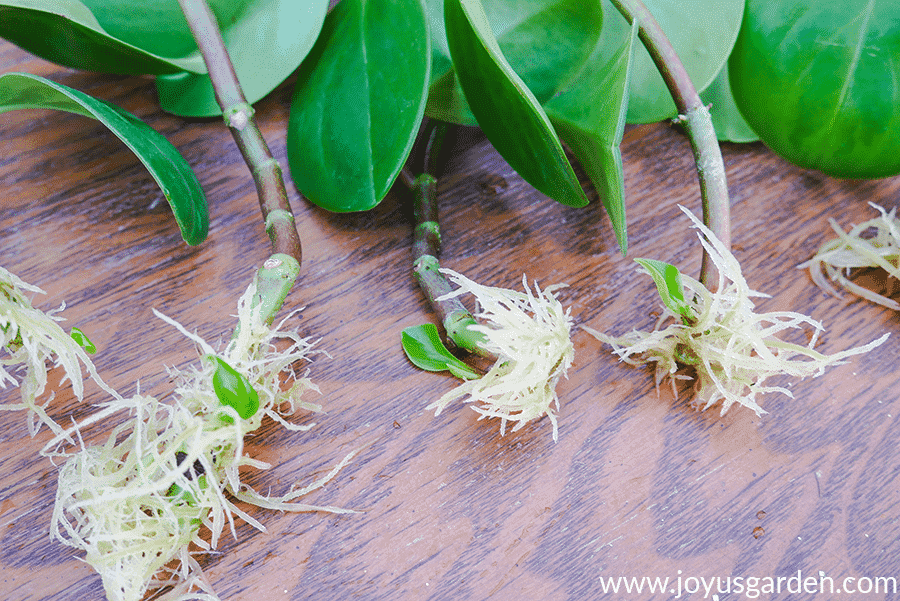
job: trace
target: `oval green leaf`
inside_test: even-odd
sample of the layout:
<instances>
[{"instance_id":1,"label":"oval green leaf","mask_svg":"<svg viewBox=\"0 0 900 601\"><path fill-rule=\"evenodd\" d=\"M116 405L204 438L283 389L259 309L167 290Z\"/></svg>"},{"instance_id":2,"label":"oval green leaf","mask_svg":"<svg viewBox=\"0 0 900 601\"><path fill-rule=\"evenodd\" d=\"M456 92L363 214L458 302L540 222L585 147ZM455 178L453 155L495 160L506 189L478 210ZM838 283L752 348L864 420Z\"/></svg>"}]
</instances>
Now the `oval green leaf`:
<instances>
[{"instance_id":1,"label":"oval green leaf","mask_svg":"<svg viewBox=\"0 0 900 601\"><path fill-rule=\"evenodd\" d=\"M493 34L506 60L541 104L545 103L574 79L586 62L597 44L603 21L603 14L599 3L580 0L485 0L482 4ZM429 99L425 112L433 118L465 125L477 125L453 71L445 32L443 0L425 0L432 36L432 71Z\"/></svg>"},{"instance_id":2,"label":"oval green leaf","mask_svg":"<svg viewBox=\"0 0 900 601\"><path fill-rule=\"evenodd\" d=\"M702 101L709 106L712 120L718 140L742 143L758 141L759 138L741 114L735 102L731 89L728 64L726 64L714 81L700 96Z\"/></svg>"},{"instance_id":3,"label":"oval green leaf","mask_svg":"<svg viewBox=\"0 0 900 601\"><path fill-rule=\"evenodd\" d=\"M212 377L212 384L217 397L222 404L233 408L242 419L249 419L258 411L260 404L258 393L246 378L226 362L217 356L207 355L206 357L216 362L216 369Z\"/></svg>"},{"instance_id":4,"label":"oval green leaf","mask_svg":"<svg viewBox=\"0 0 900 601\"><path fill-rule=\"evenodd\" d=\"M445 0L444 15L448 45L457 77L480 127L496 149L527 182L546 195L566 205L579 207L589 203L564 152L561 144L548 118L535 97L505 59L496 41L479 0Z\"/></svg>"},{"instance_id":5,"label":"oval green leaf","mask_svg":"<svg viewBox=\"0 0 900 601\"><path fill-rule=\"evenodd\" d=\"M96 119L102 123L131 149L148 170L162 190L172 209L184 240L191 245L200 244L208 233L208 216L206 199L195 174L180 153L164 137L133 115L115 106L94 98L77 90L41 77L24 73L8 73L0 76L0 112L22 109L52 109L65 111Z\"/></svg>"},{"instance_id":6,"label":"oval green leaf","mask_svg":"<svg viewBox=\"0 0 900 601\"><path fill-rule=\"evenodd\" d=\"M820 0L803 2L779 0L749 0L747 14L730 63L732 90L741 113L766 144L786 159L802 167L817 169L834 176L856 178L880 178L900 173L900 5L897 0Z\"/></svg>"},{"instance_id":7,"label":"oval green leaf","mask_svg":"<svg viewBox=\"0 0 900 601\"><path fill-rule=\"evenodd\" d=\"M193 56L202 63L194 38L177 0L81 0L91 11L101 25L110 35L150 52L167 57L184 57ZM253 0L204 0L217 18L218 23L230 24L240 20L243 12ZM197 72L206 73L205 65Z\"/></svg>"},{"instance_id":8,"label":"oval green leaf","mask_svg":"<svg viewBox=\"0 0 900 601\"><path fill-rule=\"evenodd\" d=\"M160 55L119 38L106 30L89 7L78 0L1 0L0 5L0 36L44 59L70 68L119 74L167 74L189 71L205 74L206 68L199 56L184 56ZM121 13L130 19L144 3L129 3ZM140 29L140 24L132 23L132 29Z\"/></svg>"},{"instance_id":9,"label":"oval green leaf","mask_svg":"<svg viewBox=\"0 0 900 601\"><path fill-rule=\"evenodd\" d=\"M245 96L251 104L266 96L296 70L313 46L320 32L328 6L328 0L231 0L231 4L247 4L236 19L228 21L219 20L224 41ZM156 82L161 106L164 110L180 116L205 117L221 115L222 111L218 104L208 75L187 72L157 77Z\"/></svg>"},{"instance_id":10,"label":"oval green leaf","mask_svg":"<svg viewBox=\"0 0 900 601\"><path fill-rule=\"evenodd\" d=\"M572 84L548 101L544 107L555 128L588 173L611 221L622 255L627 252L627 229L625 216L623 167L620 146L623 136L628 103L628 84L638 31L636 24L616 53L606 63L601 60L599 46Z\"/></svg>"},{"instance_id":11,"label":"oval green leaf","mask_svg":"<svg viewBox=\"0 0 900 601\"><path fill-rule=\"evenodd\" d=\"M317 44L300 69L292 101L287 142L290 174L300 192L314 203L330 211L343 212L367 210L377 205L384 197L399 173L412 147L424 113L430 64L428 33L424 12L420 0L343 0L329 13Z\"/></svg>"},{"instance_id":12,"label":"oval green leaf","mask_svg":"<svg viewBox=\"0 0 900 601\"><path fill-rule=\"evenodd\" d=\"M405 328L401 334L401 341L404 351L411 362L422 370L438 372L449 370L454 375L462 379L475 379L480 376L463 362L450 353L441 340L437 328L433 323Z\"/></svg>"},{"instance_id":13,"label":"oval green leaf","mask_svg":"<svg viewBox=\"0 0 900 601\"><path fill-rule=\"evenodd\" d=\"M688 4L683 0L643 0L645 4L658 22L679 56L697 90L703 90L713 81L726 62L739 33L745 0L691 0ZM636 54L630 84L630 95L627 119L629 123L650 123L675 116L677 111L663 80L645 48L641 45ZM609 0L603 0L603 8L607 16L600 38L609 44L604 56L609 58L629 35L629 24L613 6Z\"/></svg>"}]
</instances>

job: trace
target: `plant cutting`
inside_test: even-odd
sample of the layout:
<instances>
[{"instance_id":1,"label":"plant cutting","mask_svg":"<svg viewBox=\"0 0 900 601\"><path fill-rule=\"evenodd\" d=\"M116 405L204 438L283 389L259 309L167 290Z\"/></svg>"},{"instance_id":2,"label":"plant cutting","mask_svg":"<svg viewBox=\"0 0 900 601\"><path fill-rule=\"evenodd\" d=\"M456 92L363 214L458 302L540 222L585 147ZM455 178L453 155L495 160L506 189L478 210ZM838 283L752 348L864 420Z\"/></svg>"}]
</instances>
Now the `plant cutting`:
<instances>
[{"instance_id":1,"label":"plant cutting","mask_svg":"<svg viewBox=\"0 0 900 601\"><path fill-rule=\"evenodd\" d=\"M239 468L267 469L272 466L248 456L242 443L246 435L258 429L266 416L292 431L307 431L312 425L295 425L285 419L300 410L318 411L322 408L301 398L304 392L318 389L305 375L298 376L293 365L310 357L312 343L294 330L282 328L295 312L273 328L265 323L255 281L239 299L237 333L220 352L173 320L157 312L157 317L175 327L196 345L201 358L197 365L169 371L175 384L172 397L166 404L151 396L140 394L107 402L98 413L59 434L46 445L43 454L64 462L60 470L51 533L62 543L85 552L85 560L100 574L108 600L139 601L148 591L174 586L171 596L202 590L202 599L217 599L193 554L216 549L226 526L235 537L235 517L265 533L265 527L230 499L259 507L283 511L350 513L348 509L315 506L294 501L327 484L356 453L350 453L326 475L305 486L280 495L263 495L241 480ZM65 444L90 424L102 423L121 411L130 417L110 431L107 441L70 452ZM288 343L278 348L279 338Z\"/></svg>"},{"instance_id":2,"label":"plant cutting","mask_svg":"<svg viewBox=\"0 0 900 601\"><path fill-rule=\"evenodd\" d=\"M427 143L421 176L404 178L413 193L416 218L413 269L420 286L436 311L452 345L492 359L494 364L481 378L459 364L428 325L405 329L401 338L406 354L415 365L433 371L448 370L467 381L428 406L439 414L450 402L464 397L482 417L500 417L500 434L505 434L507 421L515 421L514 432L532 420L547 415L553 425L553 440L559 439L554 407L559 409L556 385L572 363L575 350L570 339L571 319L553 293L559 285L531 291L523 274L524 293L480 285L456 272L439 269L440 237L434 164L428 159L439 154L434 142L444 137L439 134ZM451 0L442 4L447 44L435 43L433 61L446 72L432 84L441 92L431 110L438 113L446 106L461 107L462 114L473 114L500 152L516 169L529 171L528 179L537 188L566 204L582 207L587 201L548 118L534 94L505 58L480 3ZM621 158L617 151L624 124L623 98L636 30L608 62L586 62L600 29L589 32L574 55L583 65L579 83L565 89L565 76L541 94L557 96L558 115L580 148L591 153L590 165L595 180L604 186L604 203L615 226L620 246L625 246L624 215L621 210ZM598 112L573 116L570 96L593 85L602 85L610 92ZM474 295L480 309L474 317L456 297L468 292ZM545 165L536 171L529 157L541 156ZM498 113L512 116L505 122L490 118ZM599 27L599 12L585 20ZM565 64L564 70L573 71L579 63ZM454 292L445 275L460 287ZM613 114L613 119L597 119L600 114ZM454 80L461 84L461 91L452 89ZM537 80L540 68L530 74ZM439 124L430 131L441 132ZM447 71L451 59L454 71Z\"/></svg>"},{"instance_id":3,"label":"plant cutting","mask_svg":"<svg viewBox=\"0 0 900 601\"><path fill-rule=\"evenodd\" d=\"M721 399L723 415L734 402L752 408L758 415L764 412L756 401L756 394L777 391L793 396L786 388L763 385L766 379L775 374L787 374L799 377L822 374L825 367L841 362L844 358L872 350L887 339L887 334L864 346L827 356L813 350L823 325L807 316L792 312L756 315L750 297L760 296L746 284L737 261L730 251L730 222L725 174L709 117L691 81L652 15L640 3L624 0L616 6L642 26L642 39L664 78L679 111L678 120L686 124L700 176L704 210L703 223L682 207L701 232L700 241L704 251L700 281L684 276L672 265L655 260L637 260L654 279L666 311L652 333L634 332L623 337L614 338L588 328L589 332L611 345L622 361L657 363L656 383L669 376L676 396L675 380L679 365L693 366L696 376L694 405L705 410ZM814 327L814 333L806 347L778 340L774 335L784 329L800 327L802 323ZM676 324L660 329L670 319L676 319ZM712 273L717 273L718 283L714 284Z\"/></svg>"},{"instance_id":4,"label":"plant cutting","mask_svg":"<svg viewBox=\"0 0 900 601\"><path fill-rule=\"evenodd\" d=\"M452 270L441 268L439 260L441 241L436 178L427 172L437 170L434 157L440 155L440 145L446 131L446 125L429 122L420 169L424 172L415 177L404 171L404 177L413 195L415 221L412 269L421 289L438 315L449 343L456 348L473 353L494 363L485 374L480 374L454 356L443 343L436 327L430 324L405 328L400 336L405 354L415 366L428 371L449 371L465 382L428 406L438 416L453 400L464 399L482 418L500 418L500 435L505 435L507 422L513 422L512 432L517 431L529 422L547 415L552 423L554 441L558 440L558 426L554 411L560 410L555 386L571 365L574 355L574 347L570 338L572 319L553 293L563 285L549 286L542 290L535 281L533 291L523 274L524 293L503 288L483 286ZM478 307L474 316L458 298L465 294L473 294Z\"/></svg>"},{"instance_id":5,"label":"plant cutting","mask_svg":"<svg viewBox=\"0 0 900 601\"><path fill-rule=\"evenodd\" d=\"M691 404L698 409L706 409L721 401L721 415L735 404L749 408L759 415L766 413L756 400L758 395L779 392L793 398L793 393L785 387L765 383L768 379L781 374L800 378L820 376L827 367L842 364L849 357L870 351L888 340L889 333L865 345L828 355L814 349L825 327L811 317L791 311L755 313L752 298L768 296L750 289L735 257L692 213L680 207L700 232L697 237L720 275L714 292L698 281L681 273L672 265L655 260L635 259L653 279L663 303L663 311L653 330L649 332L635 331L616 338L586 327L589 333L612 347L621 360L632 365L655 364L657 386L668 377L674 396L678 396L676 381L693 379L694 397ZM802 345L786 341L776 336L785 330L811 328L808 344ZM695 376L677 374L683 366L691 368Z\"/></svg>"},{"instance_id":6,"label":"plant cutting","mask_svg":"<svg viewBox=\"0 0 900 601\"><path fill-rule=\"evenodd\" d=\"M43 455L66 462L60 470L52 531L58 540L85 552L87 561L101 574L107 598L138 601L150 590L174 586L174 594L198 594L201 599L217 599L192 552L215 549L226 524L235 535L235 516L264 531L263 526L224 495L253 505L284 511L349 512L335 507L317 507L294 500L326 484L356 453L349 453L329 474L304 487L279 496L261 495L241 481L239 467L270 467L244 454L243 437L259 427L265 415L292 430L304 431L310 426L294 426L284 418L302 408L316 410L320 407L300 400L302 392L316 386L294 372L294 363L307 359L312 344L294 331L271 325L298 273L301 251L279 166L272 157L253 119L253 111L244 97L212 15L204 1L185 0L183 8L202 53L225 118L256 179L262 213L274 249L238 303L238 324L230 343L220 352L167 317L157 314L194 341L202 351L200 366L170 372L177 386L170 404L140 393L127 400L108 388L113 398L90 417L63 431L30 398L43 391L43 383L34 374L38 366L29 366L24 406L49 423L56 435L44 448ZM140 146L153 136L129 123L125 113L73 90L35 79L47 89L36 92L30 76L16 75L25 85L6 88L10 109L47 105L100 118L144 159ZM33 339L47 324L29 318L31 307L22 296L23 283L4 270L10 284L2 289L13 310L4 311L4 346L15 353L25 347L41 370L51 351L73 363L67 354L38 346ZM81 432L91 424L103 423L124 410L131 417L113 429L105 443L94 445L81 443ZM78 361L85 353L77 348L73 379L79 399L82 394ZM178 179L167 168L158 179L169 196L165 183ZM288 339L288 348L276 348L275 339ZM81 448L73 453L66 446L78 439ZM91 343L77 330L73 334L87 346ZM69 347L79 344L68 336ZM197 211L205 225L205 211ZM181 230L192 232L188 222ZM88 360L89 371L99 380Z\"/></svg>"}]
</instances>

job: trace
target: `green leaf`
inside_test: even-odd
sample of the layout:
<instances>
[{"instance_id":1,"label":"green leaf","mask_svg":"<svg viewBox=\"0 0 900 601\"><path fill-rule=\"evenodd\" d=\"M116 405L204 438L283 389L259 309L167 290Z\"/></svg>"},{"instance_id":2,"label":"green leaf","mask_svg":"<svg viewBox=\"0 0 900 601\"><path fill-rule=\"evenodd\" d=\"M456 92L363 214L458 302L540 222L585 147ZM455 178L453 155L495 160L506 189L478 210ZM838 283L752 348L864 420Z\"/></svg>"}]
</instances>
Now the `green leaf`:
<instances>
[{"instance_id":1,"label":"green leaf","mask_svg":"<svg viewBox=\"0 0 900 601\"><path fill-rule=\"evenodd\" d=\"M606 63L599 59L599 46L573 83L545 104L545 109L553 125L587 171L601 199L612 224L622 253L627 252L627 229L625 216L623 168L620 146L623 137L628 101L628 82L638 30L636 25L614 55Z\"/></svg>"},{"instance_id":2,"label":"green leaf","mask_svg":"<svg viewBox=\"0 0 900 601\"><path fill-rule=\"evenodd\" d=\"M92 354L96 353L96 347L83 331L77 327L72 327L70 334L73 340L81 346L87 353Z\"/></svg>"},{"instance_id":3,"label":"green leaf","mask_svg":"<svg viewBox=\"0 0 900 601\"><path fill-rule=\"evenodd\" d=\"M821 0L804 2L780 0L749 0L746 17L730 63L731 84L738 107L749 124L765 143L784 158L802 167L817 169L834 176L856 178L878 178L900 173L900 39L900 3L896 0Z\"/></svg>"},{"instance_id":4,"label":"green leaf","mask_svg":"<svg viewBox=\"0 0 900 601\"><path fill-rule=\"evenodd\" d=\"M217 397L222 404L233 408L242 419L250 419L258 410L260 405L258 393L246 378L221 358L211 355L204 356L216 362L216 369L212 378L213 387Z\"/></svg>"},{"instance_id":5,"label":"green leaf","mask_svg":"<svg viewBox=\"0 0 900 601\"><path fill-rule=\"evenodd\" d=\"M206 73L206 68L200 56L174 55L165 52L165 45L161 45L162 53L157 54L143 46L129 42L108 31L100 22L89 6L77 0L0 0L0 36L44 59L71 68L119 74L168 74L183 71ZM147 8L148 1L121 3L120 11L123 20L133 19L142 7ZM156 36L168 39L163 30L143 30L138 22L131 21L130 29L143 31L145 37L152 38ZM90 5L101 4L93 0ZM181 16L181 22L187 25Z\"/></svg>"},{"instance_id":6,"label":"green leaf","mask_svg":"<svg viewBox=\"0 0 900 601\"><path fill-rule=\"evenodd\" d=\"M329 0L231 0L230 4L246 5L235 18L228 20L219 19L224 41L246 98L252 104L264 97L294 72L312 48L321 30ZM192 73L158 76L156 82L161 105L164 110L180 116L203 117L221 115L209 76ZM117 4L131 7L131 1L117 0ZM167 4L177 0L164 0Z\"/></svg>"},{"instance_id":7,"label":"green leaf","mask_svg":"<svg viewBox=\"0 0 900 601\"><path fill-rule=\"evenodd\" d=\"M482 4L493 33L506 60L541 104L545 103L574 79L596 46L602 25L603 15L599 2L579 0L485 0ZM432 36L432 75L427 114L440 120L467 125L477 124L465 99L453 70L445 33L443 0L426 0Z\"/></svg>"},{"instance_id":8,"label":"green leaf","mask_svg":"<svg viewBox=\"0 0 900 601\"><path fill-rule=\"evenodd\" d=\"M166 496L170 498L172 502L180 504L183 503L192 506L196 506L197 500L189 489L183 488L176 483L173 483L167 491Z\"/></svg>"},{"instance_id":9,"label":"green leaf","mask_svg":"<svg viewBox=\"0 0 900 601\"><path fill-rule=\"evenodd\" d=\"M522 177L542 193L564 204L577 207L587 205L588 201L566 157L561 144L548 118L535 97L505 59L496 41L479 0L445 0L444 13L448 45L457 77L479 125L495 148Z\"/></svg>"},{"instance_id":10,"label":"green leaf","mask_svg":"<svg viewBox=\"0 0 900 601\"><path fill-rule=\"evenodd\" d=\"M634 260L645 268L654 281L661 299L666 307L674 313L687 317L691 317L691 311L689 305L685 302L684 291L679 270L674 266L658 260L638 258Z\"/></svg>"},{"instance_id":11,"label":"green leaf","mask_svg":"<svg viewBox=\"0 0 900 601\"><path fill-rule=\"evenodd\" d=\"M745 0L692 0L688 3L683 0L643 0L668 37L697 89L702 90L711 84L726 62L739 32ZM630 84L630 95L627 119L629 123L650 123L675 116L677 111L663 80L645 48L641 45L636 54ZM623 39L629 37L629 24L608 0L602 0L606 16L600 40L607 40L609 44L603 56L608 57L614 53Z\"/></svg>"},{"instance_id":12,"label":"green leaf","mask_svg":"<svg viewBox=\"0 0 900 601\"><path fill-rule=\"evenodd\" d=\"M206 68L177 0L0 0L0 35L44 58L72 68L124 74L155 74L160 103L164 110L182 116L200 117L221 115ZM248 101L252 103L267 95L294 71L309 51L319 33L329 0L208 0L221 28L224 40Z\"/></svg>"},{"instance_id":13,"label":"green leaf","mask_svg":"<svg viewBox=\"0 0 900 601\"><path fill-rule=\"evenodd\" d=\"M328 16L319 40L299 71L291 107L287 145L291 175L298 189L314 203L331 211L342 212L367 210L377 205L384 197L399 173L411 149L424 113L430 64L428 33L424 12L419 0L342 0Z\"/></svg>"},{"instance_id":14,"label":"green leaf","mask_svg":"<svg viewBox=\"0 0 900 601\"><path fill-rule=\"evenodd\" d=\"M726 64L714 81L700 96L704 104L711 105L710 110L711 116L718 140L742 143L758 141L759 137L744 119L736 105L731 90L728 65Z\"/></svg>"},{"instance_id":15,"label":"green leaf","mask_svg":"<svg viewBox=\"0 0 900 601\"><path fill-rule=\"evenodd\" d=\"M186 19L177 0L81 0L91 11L97 20L110 35L150 52L167 57L193 57L200 62L202 68L196 72L203 73L207 71ZM252 0L205 0L219 22L229 24L238 21Z\"/></svg>"},{"instance_id":16,"label":"green leaf","mask_svg":"<svg viewBox=\"0 0 900 601\"><path fill-rule=\"evenodd\" d=\"M428 371L450 371L454 375L462 379L475 379L480 376L464 363L450 353L441 340L436 326L431 323L405 328L401 334L401 340L404 351L411 362L421 369Z\"/></svg>"},{"instance_id":17,"label":"green leaf","mask_svg":"<svg viewBox=\"0 0 900 601\"><path fill-rule=\"evenodd\" d=\"M0 76L0 112L22 109L52 109L65 111L97 119L128 146L145 166L159 185L172 209L184 240L191 245L199 244L205 239L208 229L208 217L206 200L197 178L188 164L176 149L164 137L128 112L76 90L35 75L23 73L8 73Z\"/></svg>"}]
</instances>

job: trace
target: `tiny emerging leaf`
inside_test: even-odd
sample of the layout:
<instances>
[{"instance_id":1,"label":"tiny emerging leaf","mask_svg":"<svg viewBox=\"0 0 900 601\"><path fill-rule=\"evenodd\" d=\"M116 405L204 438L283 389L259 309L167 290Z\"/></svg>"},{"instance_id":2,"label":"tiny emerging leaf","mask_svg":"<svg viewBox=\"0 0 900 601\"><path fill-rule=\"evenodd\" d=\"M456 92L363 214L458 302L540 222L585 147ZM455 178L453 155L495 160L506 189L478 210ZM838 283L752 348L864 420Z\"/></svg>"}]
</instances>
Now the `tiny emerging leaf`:
<instances>
[{"instance_id":1,"label":"tiny emerging leaf","mask_svg":"<svg viewBox=\"0 0 900 601\"><path fill-rule=\"evenodd\" d=\"M74 326L71 330L70 335L87 353L92 354L96 353L96 347L80 328Z\"/></svg>"},{"instance_id":2,"label":"tiny emerging leaf","mask_svg":"<svg viewBox=\"0 0 900 601\"><path fill-rule=\"evenodd\" d=\"M242 419L249 419L256 413L260 405L258 393L243 375L238 372L226 362L217 356L206 356L216 362L217 366L212 378L213 387L216 395L222 404L233 408Z\"/></svg>"},{"instance_id":3,"label":"tiny emerging leaf","mask_svg":"<svg viewBox=\"0 0 900 601\"><path fill-rule=\"evenodd\" d=\"M666 307L674 313L679 314L684 318L689 318L691 314L690 308L685 301L683 284L679 270L673 265L653 259L640 259L635 259L654 280L661 299Z\"/></svg>"}]
</instances>

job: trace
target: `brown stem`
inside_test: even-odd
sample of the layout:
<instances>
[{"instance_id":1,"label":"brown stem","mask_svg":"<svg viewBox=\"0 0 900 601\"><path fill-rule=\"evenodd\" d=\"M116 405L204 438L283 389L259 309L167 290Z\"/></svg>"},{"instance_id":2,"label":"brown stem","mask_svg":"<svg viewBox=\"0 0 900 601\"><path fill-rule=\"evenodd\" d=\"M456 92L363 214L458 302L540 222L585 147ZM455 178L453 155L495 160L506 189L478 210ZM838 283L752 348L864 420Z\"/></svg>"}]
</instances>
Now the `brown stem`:
<instances>
[{"instance_id":1,"label":"brown stem","mask_svg":"<svg viewBox=\"0 0 900 601\"><path fill-rule=\"evenodd\" d=\"M663 78L677 107L679 121L683 123L692 146L700 183L704 223L727 248L731 247L730 206L724 165L709 111L700 98L698 93L670 42L656 20L641 0L610 0L631 25L636 19L639 25L639 36ZM709 287L715 283L715 268L704 250L700 281Z\"/></svg>"},{"instance_id":2,"label":"brown stem","mask_svg":"<svg viewBox=\"0 0 900 601\"><path fill-rule=\"evenodd\" d=\"M298 275L302 255L300 238L295 225L279 163L272 155L254 119L254 110L246 100L214 16L205 0L178 0L206 64L217 101L223 112L223 119L228 126L253 176L267 233L271 240L273 254L259 271L258 297L264 308L264 319L270 324Z\"/></svg>"}]
</instances>

